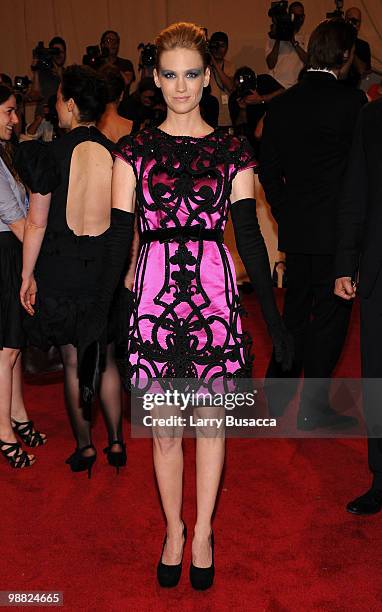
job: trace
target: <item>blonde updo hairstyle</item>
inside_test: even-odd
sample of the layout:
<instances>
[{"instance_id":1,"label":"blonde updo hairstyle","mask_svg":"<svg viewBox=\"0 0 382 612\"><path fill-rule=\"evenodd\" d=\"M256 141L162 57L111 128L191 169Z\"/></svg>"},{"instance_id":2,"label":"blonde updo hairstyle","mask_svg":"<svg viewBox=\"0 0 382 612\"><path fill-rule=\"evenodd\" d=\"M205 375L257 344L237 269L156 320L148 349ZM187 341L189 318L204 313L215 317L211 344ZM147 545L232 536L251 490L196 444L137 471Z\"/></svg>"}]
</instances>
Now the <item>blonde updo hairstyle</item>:
<instances>
[{"instance_id":1,"label":"blonde updo hairstyle","mask_svg":"<svg viewBox=\"0 0 382 612\"><path fill-rule=\"evenodd\" d=\"M204 69L208 66L209 58L208 45L205 30L199 26L193 23L183 22L179 22L171 25L161 31L154 41L157 48L156 63L156 69L159 70L160 60L161 56L164 51L169 51L178 48L187 49L199 52L202 58Z\"/></svg>"}]
</instances>

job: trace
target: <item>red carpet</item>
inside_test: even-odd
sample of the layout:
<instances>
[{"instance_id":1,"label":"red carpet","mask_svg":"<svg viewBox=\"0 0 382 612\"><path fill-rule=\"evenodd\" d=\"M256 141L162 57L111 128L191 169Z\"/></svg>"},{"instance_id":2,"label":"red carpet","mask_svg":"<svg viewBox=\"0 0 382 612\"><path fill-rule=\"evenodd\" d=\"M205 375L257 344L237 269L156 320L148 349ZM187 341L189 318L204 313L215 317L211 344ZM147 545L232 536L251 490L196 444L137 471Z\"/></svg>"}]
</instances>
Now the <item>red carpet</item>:
<instances>
[{"instance_id":1,"label":"red carpet","mask_svg":"<svg viewBox=\"0 0 382 612\"><path fill-rule=\"evenodd\" d=\"M26 396L30 413L49 438L48 446L36 451L38 463L30 470L15 471L0 461L1 489L1 545L0 590L63 591L65 611L162 611L183 610L214 611L235 610L276 612L317 611L378 611L382 609L381 569L382 517L356 518L343 511L345 503L369 484L365 442L353 440L228 440L226 468L214 526L216 545L216 578L213 590L203 593L192 592L188 579L191 542L187 543L183 576L177 589L167 592L156 585L155 568L161 548L164 531L152 470L150 440L128 440L129 465L117 477L100 450L106 445L104 429L99 416L95 428L95 442L99 452L92 479L88 481L85 474L72 474L63 461L74 447L65 413L61 385L26 385ZM245 299L250 316L245 322L254 335L256 357L255 376L262 376L269 355L270 345L253 299ZM185 440L185 493L184 518L191 531L195 515L194 494L193 440ZM359 376L357 312L355 312L345 353L337 372L338 376Z\"/></svg>"}]
</instances>

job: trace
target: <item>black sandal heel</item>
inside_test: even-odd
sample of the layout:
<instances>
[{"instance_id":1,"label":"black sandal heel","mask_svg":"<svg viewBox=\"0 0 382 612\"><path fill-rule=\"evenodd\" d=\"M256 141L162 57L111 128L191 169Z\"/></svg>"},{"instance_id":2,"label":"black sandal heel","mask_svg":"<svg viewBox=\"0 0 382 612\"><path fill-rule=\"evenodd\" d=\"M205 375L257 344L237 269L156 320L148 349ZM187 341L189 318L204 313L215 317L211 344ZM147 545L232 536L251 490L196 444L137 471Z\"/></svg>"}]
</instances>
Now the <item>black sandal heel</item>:
<instances>
[{"instance_id":1,"label":"black sandal heel","mask_svg":"<svg viewBox=\"0 0 382 612\"><path fill-rule=\"evenodd\" d=\"M29 467L34 464L36 458L31 459L27 453L23 450L18 442L13 443L7 442L0 440L0 451L5 458L7 460L11 467L18 469Z\"/></svg>"},{"instance_id":2,"label":"black sandal heel","mask_svg":"<svg viewBox=\"0 0 382 612\"><path fill-rule=\"evenodd\" d=\"M39 431L35 430L34 426L33 421L19 422L12 418L11 419L12 425L14 430L26 445L33 448L40 446L46 443L47 437Z\"/></svg>"}]
</instances>

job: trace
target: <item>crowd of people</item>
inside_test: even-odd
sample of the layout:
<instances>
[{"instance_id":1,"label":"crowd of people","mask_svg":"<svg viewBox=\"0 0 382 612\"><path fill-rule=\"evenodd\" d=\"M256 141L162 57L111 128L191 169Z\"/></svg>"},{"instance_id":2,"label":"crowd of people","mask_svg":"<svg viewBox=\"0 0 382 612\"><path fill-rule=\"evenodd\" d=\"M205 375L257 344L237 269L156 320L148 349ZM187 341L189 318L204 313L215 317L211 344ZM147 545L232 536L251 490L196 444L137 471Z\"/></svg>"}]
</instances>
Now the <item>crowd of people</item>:
<instances>
[{"instance_id":1,"label":"crowd of people","mask_svg":"<svg viewBox=\"0 0 382 612\"><path fill-rule=\"evenodd\" d=\"M189 23L175 23L158 34L152 75L145 74L132 94L129 89L136 78L131 61L119 57L119 34L109 30L102 35L96 65L88 64L65 67L66 42L57 36L50 42L51 64L42 68L41 54L35 53L33 79L27 95L37 103L36 118L15 136L20 121L16 96L3 74L0 78L0 344L0 451L12 468L27 468L36 460L23 449L16 435L30 448L47 443L46 435L37 430L26 412L22 396L20 354L25 346L58 347L64 368L64 395L76 446L66 461L73 472L91 472L98 455L92 441L90 404L98 393L107 426L106 460L119 471L127 459L122 423L122 385L116 362L116 345L125 344L124 384L138 384L143 380L184 379L237 381L252 376L251 341L241 328L241 308L232 259L223 242L223 231L230 212L239 253L257 296L274 348L266 379L281 382L266 389L270 414L281 414L296 389L283 381L300 377L325 381L301 395L297 424L300 430L354 426L356 418L337 413L329 402L329 382L344 344L357 285L358 262L362 253L359 281L363 377L380 377L379 349L382 338L380 321L381 259L379 251L379 154L380 102L370 103L357 85L370 66L370 53L358 36L361 17L358 9L348 9L345 19L328 19L316 27L307 44L300 33L304 20L304 6L298 1L288 6L293 30L289 40L281 40L276 25L271 30L265 58L271 74L258 75L247 65L236 70L227 57L228 35L217 31L208 40L204 29ZM181 434L152 428L154 465L167 528L156 573L161 587L178 585L187 530L182 518L183 455ZM190 579L194 589L207 590L215 577L212 520L224 462L225 436L202 434L196 440L197 519L194 527ZM283 317L276 306L267 252L256 216L254 169L258 173L279 231L279 248L286 253L288 280ZM371 514L382 510L382 450L378 437L369 439L369 464L374 477L370 490L347 506L354 514ZM365 403L376 404L376 397L365 394Z\"/></svg>"}]
</instances>

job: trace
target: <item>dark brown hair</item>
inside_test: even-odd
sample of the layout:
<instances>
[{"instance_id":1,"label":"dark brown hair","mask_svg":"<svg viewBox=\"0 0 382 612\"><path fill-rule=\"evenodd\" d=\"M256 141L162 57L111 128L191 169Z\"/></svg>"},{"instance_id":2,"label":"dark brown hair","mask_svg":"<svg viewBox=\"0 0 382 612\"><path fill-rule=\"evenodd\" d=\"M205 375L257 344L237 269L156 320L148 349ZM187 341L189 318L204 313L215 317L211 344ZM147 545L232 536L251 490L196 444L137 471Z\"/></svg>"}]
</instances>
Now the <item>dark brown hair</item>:
<instances>
[{"instance_id":1,"label":"dark brown hair","mask_svg":"<svg viewBox=\"0 0 382 612\"><path fill-rule=\"evenodd\" d=\"M107 103L117 102L125 89L125 83L120 71L116 66L107 64L99 69L99 73L105 78L107 86L108 95L107 99Z\"/></svg>"},{"instance_id":2,"label":"dark brown hair","mask_svg":"<svg viewBox=\"0 0 382 612\"><path fill-rule=\"evenodd\" d=\"M161 54L165 51L174 50L172 49L180 48L198 51L202 58L205 68L208 64L209 59L208 46L205 30L199 26L193 23L183 22L179 22L171 25L161 31L155 40L155 44L157 48L156 63L157 70L159 67Z\"/></svg>"},{"instance_id":3,"label":"dark brown hair","mask_svg":"<svg viewBox=\"0 0 382 612\"><path fill-rule=\"evenodd\" d=\"M103 115L108 99L108 95L107 84L105 78L90 67L86 66L73 65L66 68L63 72L61 84L62 95L64 100L73 99L79 110L81 121L86 122L96 121Z\"/></svg>"},{"instance_id":4,"label":"dark brown hair","mask_svg":"<svg viewBox=\"0 0 382 612\"><path fill-rule=\"evenodd\" d=\"M344 64L345 60L344 53L351 50L356 41L357 33L353 25L340 19L332 19L325 21L318 25L311 35L308 46L308 67L315 68L338 69Z\"/></svg>"}]
</instances>

